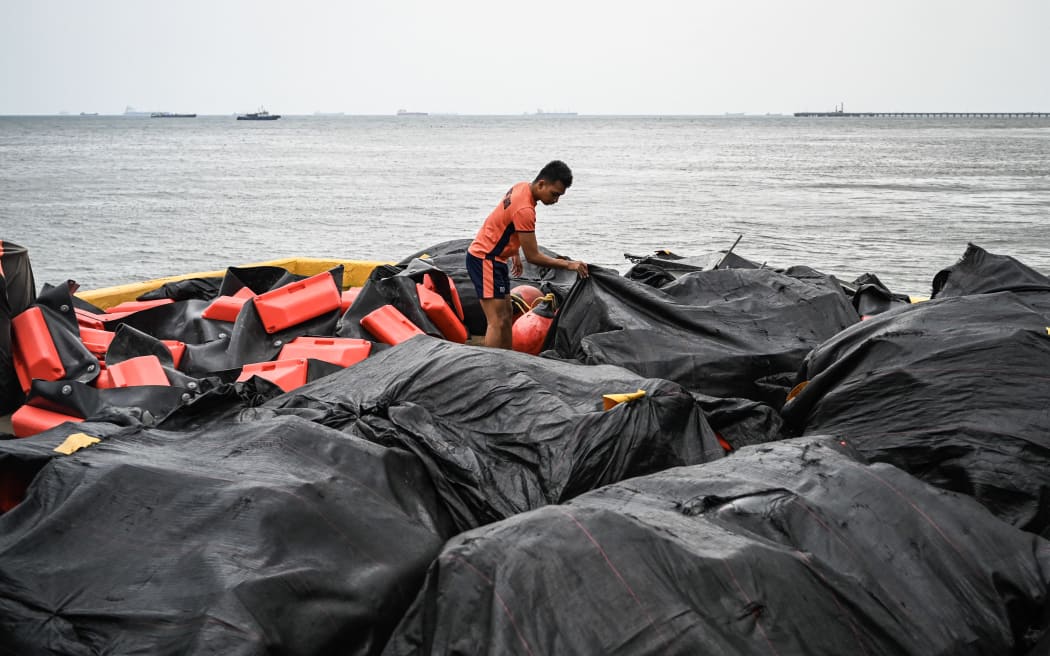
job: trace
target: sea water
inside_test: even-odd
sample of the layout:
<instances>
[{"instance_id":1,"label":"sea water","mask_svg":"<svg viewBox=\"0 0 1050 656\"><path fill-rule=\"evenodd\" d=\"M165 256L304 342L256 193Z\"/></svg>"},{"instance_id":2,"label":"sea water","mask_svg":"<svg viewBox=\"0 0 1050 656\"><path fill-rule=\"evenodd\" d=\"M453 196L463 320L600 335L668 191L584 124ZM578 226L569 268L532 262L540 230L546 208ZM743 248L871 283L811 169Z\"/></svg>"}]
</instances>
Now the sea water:
<instances>
[{"instance_id":1,"label":"sea water","mask_svg":"<svg viewBox=\"0 0 1050 656\"><path fill-rule=\"evenodd\" d=\"M233 116L163 119L122 117L0 117L0 238L28 247L38 285L74 279L85 289L289 256L306 256L395 261L438 242L470 236L513 183L531 178L548 159L563 159L574 169L574 184L558 205L537 208L538 243L559 253L624 272L631 264L623 256L665 249L687 256L712 255L740 240L733 252L771 267L807 265L849 282L864 273L874 273L894 291L927 295L935 272L956 262L969 241L1050 274L1050 121L1021 119L806 119L789 116L649 117L433 116L287 116L272 122L237 122Z\"/></svg>"}]
</instances>

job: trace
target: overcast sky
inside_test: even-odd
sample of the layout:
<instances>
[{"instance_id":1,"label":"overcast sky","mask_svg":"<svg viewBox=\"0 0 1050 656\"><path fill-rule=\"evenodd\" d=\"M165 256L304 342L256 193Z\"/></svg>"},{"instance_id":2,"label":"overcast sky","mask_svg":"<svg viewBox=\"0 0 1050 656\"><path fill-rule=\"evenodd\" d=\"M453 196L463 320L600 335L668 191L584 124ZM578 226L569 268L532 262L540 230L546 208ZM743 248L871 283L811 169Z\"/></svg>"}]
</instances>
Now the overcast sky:
<instances>
[{"instance_id":1,"label":"overcast sky","mask_svg":"<svg viewBox=\"0 0 1050 656\"><path fill-rule=\"evenodd\" d=\"M264 106L278 113L345 112L355 114L390 114L400 109L471 114L518 114L542 108L592 114L710 114L829 110L842 101L847 111L1050 111L1050 0L633 0L568 0L530 3L493 0L349 0L325 2L310 0L0 0L0 114L121 113L127 104L143 110L228 114Z\"/></svg>"}]
</instances>

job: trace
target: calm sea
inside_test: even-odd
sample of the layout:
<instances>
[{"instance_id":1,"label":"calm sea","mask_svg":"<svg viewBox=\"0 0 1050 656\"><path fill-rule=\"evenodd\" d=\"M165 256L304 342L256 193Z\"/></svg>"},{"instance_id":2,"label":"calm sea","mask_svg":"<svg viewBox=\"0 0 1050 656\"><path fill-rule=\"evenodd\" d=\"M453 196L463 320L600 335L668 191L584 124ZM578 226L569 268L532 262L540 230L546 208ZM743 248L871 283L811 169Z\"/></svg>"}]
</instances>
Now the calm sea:
<instances>
[{"instance_id":1,"label":"calm sea","mask_svg":"<svg viewBox=\"0 0 1050 656\"><path fill-rule=\"evenodd\" d=\"M511 183L530 178L548 159L563 158L575 171L575 185L557 206L538 208L538 242L563 254L625 271L624 253L643 254L663 247L683 255L705 255L728 247L742 234L736 253L774 267L806 264L849 281L865 272L875 273L895 291L927 295L934 273L958 260L969 240L993 252L1011 255L1050 274L1050 121L1010 119L804 119L787 116L735 117L650 117L294 116L271 122L236 121L232 116L167 119L71 116L67 117L0 117L0 238L29 247L38 284L73 279L90 288L293 255L395 260L440 241L471 236Z\"/></svg>"}]
</instances>

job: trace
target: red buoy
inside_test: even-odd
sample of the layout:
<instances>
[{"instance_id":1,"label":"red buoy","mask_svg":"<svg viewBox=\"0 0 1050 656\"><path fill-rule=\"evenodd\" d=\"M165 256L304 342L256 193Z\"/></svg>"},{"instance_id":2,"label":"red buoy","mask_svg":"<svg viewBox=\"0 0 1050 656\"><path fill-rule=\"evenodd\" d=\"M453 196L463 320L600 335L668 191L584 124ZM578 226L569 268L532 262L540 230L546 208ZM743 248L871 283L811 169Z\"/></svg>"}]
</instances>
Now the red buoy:
<instances>
[{"instance_id":1,"label":"red buoy","mask_svg":"<svg viewBox=\"0 0 1050 656\"><path fill-rule=\"evenodd\" d=\"M510 290L510 294L517 296L523 300L529 309L533 308L536 304L543 296L541 290L531 285L518 285Z\"/></svg>"},{"instance_id":2,"label":"red buoy","mask_svg":"<svg viewBox=\"0 0 1050 656\"><path fill-rule=\"evenodd\" d=\"M555 314L550 301L542 300L534 307L514 321L512 328L512 346L513 350L535 355L539 354L543 347Z\"/></svg>"}]
</instances>

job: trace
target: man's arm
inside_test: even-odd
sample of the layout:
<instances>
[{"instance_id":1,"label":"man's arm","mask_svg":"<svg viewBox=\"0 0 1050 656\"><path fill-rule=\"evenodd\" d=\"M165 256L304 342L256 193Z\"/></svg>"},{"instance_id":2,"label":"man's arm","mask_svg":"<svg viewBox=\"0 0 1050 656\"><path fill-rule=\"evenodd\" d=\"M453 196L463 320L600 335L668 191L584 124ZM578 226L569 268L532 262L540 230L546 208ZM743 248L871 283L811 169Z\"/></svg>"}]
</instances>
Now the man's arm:
<instances>
[{"instance_id":1,"label":"man's arm","mask_svg":"<svg viewBox=\"0 0 1050 656\"><path fill-rule=\"evenodd\" d=\"M576 271L580 277L588 277L587 265L583 262L549 257L540 252L534 232L518 232L519 242L522 250L527 261L537 266L549 268L566 269Z\"/></svg>"}]
</instances>

